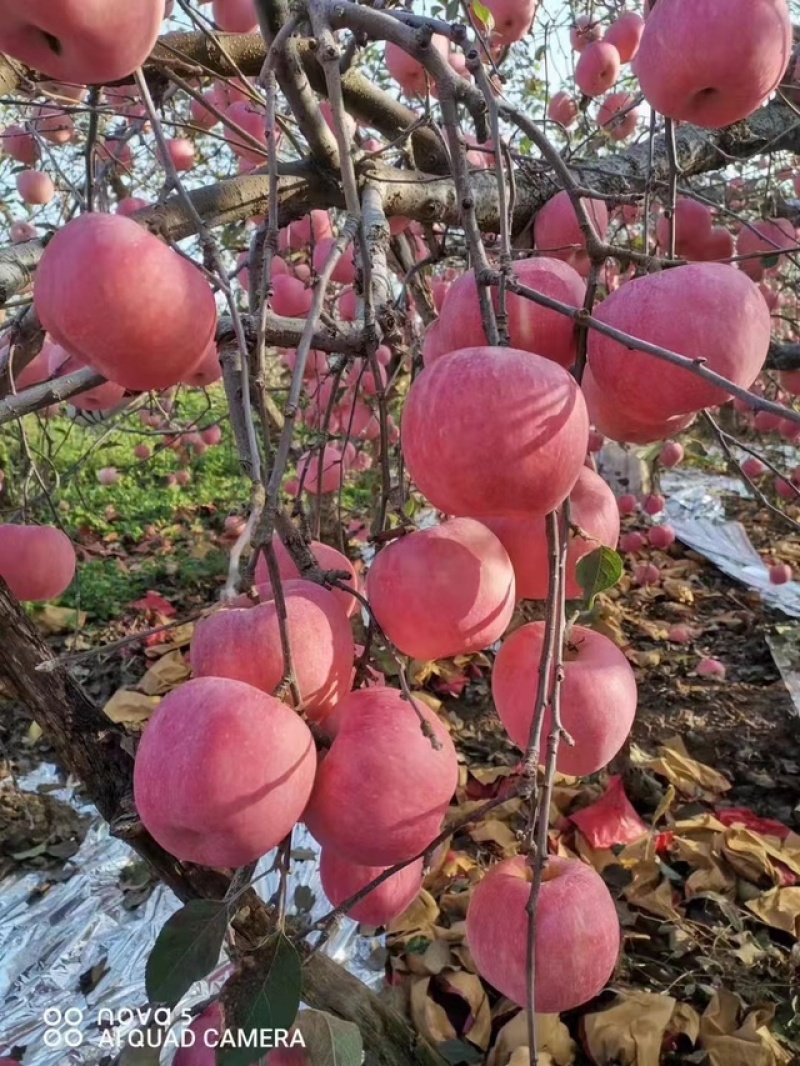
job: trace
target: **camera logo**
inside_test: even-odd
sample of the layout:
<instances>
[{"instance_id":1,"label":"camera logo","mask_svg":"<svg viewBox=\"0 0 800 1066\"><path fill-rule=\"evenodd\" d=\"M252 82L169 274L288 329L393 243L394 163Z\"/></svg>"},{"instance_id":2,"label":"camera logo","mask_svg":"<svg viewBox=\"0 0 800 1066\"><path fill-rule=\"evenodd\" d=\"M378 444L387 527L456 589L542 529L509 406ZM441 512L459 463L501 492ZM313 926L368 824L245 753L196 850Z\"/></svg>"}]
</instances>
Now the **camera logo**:
<instances>
[{"instance_id":1,"label":"camera logo","mask_svg":"<svg viewBox=\"0 0 800 1066\"><path fill-rule=\"evenodd\" d=\"M45 1010L43 1017L45 1027L44 1038L45 1046L52 1049L61 1048L75 1048L80 1047L84 1039L81 1028L84 1018L83 1012L77 1008L71 1007L63 1010L53 1007Z\"/></svg>"}]
</instances>

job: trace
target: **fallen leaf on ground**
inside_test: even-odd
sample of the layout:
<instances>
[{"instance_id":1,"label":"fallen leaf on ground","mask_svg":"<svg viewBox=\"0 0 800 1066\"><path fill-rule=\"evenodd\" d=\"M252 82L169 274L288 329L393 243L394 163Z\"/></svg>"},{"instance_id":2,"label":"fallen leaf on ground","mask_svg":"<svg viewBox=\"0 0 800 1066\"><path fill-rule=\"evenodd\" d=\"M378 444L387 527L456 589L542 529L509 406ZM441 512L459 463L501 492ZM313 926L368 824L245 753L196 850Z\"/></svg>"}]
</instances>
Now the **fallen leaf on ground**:
<instances>
[{"instance_id":1,"label":"fallen leaf on ground","mask_svg":"<svg viewBox=\"0 0 800 1066\"><path fill-rule=\"evenodd\" d=\"M800 938L800 887L775 888L756 898L745 903L745 907L768 925L774 928L782 930L797 938Z\"/></svg>"},{"instance_id":2,"label":"fallen leaf on ground","mask_svg":"<svg viewBox=\"0 0 800 1066\"><path fill-rule=\"evenodd\" d=\"M644 992L630 992L621 996L606 1010L585 1015L582 1021L586 1049L597 1066L615 1065L624 1066L659 1066L663 1042L676 1005L676 1000L670 996Z\"/></svg>"},{"instance_id":3,"label":"fallen leaf on ground","mask_svg":"<svg viewBox=\"0 0 800 1066\"><path fill-rule=\"evenodd\" d=\"M575 1060L576 1046L565 1024L554 1014L536 1014L537 1049L542 1052L541 1058L544 1062L544 1054L549 1055L554 1066L572 1066ZM523 1050L527 1057L524 1061L529 1062L527 1011L521 1011L501 1028L494 1046L489 1056L487 1066L510 1066L514 1056Z\"/></svg>"},{"instance_id":4,"label":"fallen leaf on ground","mask_svg":"<svg viewBox=\"0 0 800 1066\"><path fill-rule=\"evenodd\" d=\"M460 998L468 1004L470 1013L463 1029L462 1036L485 1051L489 1046L492 1022L488 998L480 979L477 975L461 971L448 970L441 973L437 979L437 984L445 991Z\"/></svg>"},{"instance_id":5,"label":"fallen leaf on ground","mask_svg":"<svg viewBox=\"0 0 800 1066\"><path fill-rule=\"evenodd\" d=\"M653 772L664 777L682 793L689 796L709 800L716 800L718 796L731 788L730 782L719 772L689 757L681 738L675 737L661 745L657 755L649 758L646 764Z\"/></svg>"},{"instance_id":6,"label":"fallen leaf on ground","mask_svg":"<svg viewBox=\"0 0 800 1066\"><path fill-rule=\"evenodd\" d=\"M179 650L174 649L160 658L149 668L140 681L140 687L146 695L152 696L165 694L189 678L191 671Z\"/></svg>"},{"instance_id":7,"label":"fallen leaf on ground","mask_svg":"<svg viewBox=\"0 0 800 1066\"><path fill-rule=\"evenodd\" d=\"M716 992L701 1018L699 1042L708 1054L708 1066L783 1066L791 1061L790 1055L784 1051L770 1033L768 1027L774 1016L774 1007L759 1007L749 1011L740 1023L742 1005L737 996L723 989Z\"/></svg>"},{"instance_id":8,"label":"fallen leaf on ground","mask_svg":"<svg viewBox=\"0 0 800 1066\"><path fill-rule=\"evenodd\" d=\"M59 607L47 604L35 614L35 621L38 628L46 634L55 635L80 629L86 625L87 613L73 608Z\"/></svg>"},{"instance_id":9,"label":"fallen leaf on ground","mask_svg":"<svg viewBox=\"0 0 800 1066\"><path fill-rule=\"evenodd\" d=\"M158 697L152 696L126 689L121 689L114 693L104 707L104 712L109 719L116 723L141 723L146 721L151 717L160 701Z\"/></svg>"},{"instance_id":10,"label":"fallen leaf on ground","mask_svg":"<svg viewBox=\"0 0 800 1066\"><path fill-rule=\"evenodd\" d=\"M410 1012L413 1023L417 1031L435 1046L457 1038L457 1033L443 1008L430 996L430 977L420 977L412 982L410 993Z\"/></svg>"}]
</instances>

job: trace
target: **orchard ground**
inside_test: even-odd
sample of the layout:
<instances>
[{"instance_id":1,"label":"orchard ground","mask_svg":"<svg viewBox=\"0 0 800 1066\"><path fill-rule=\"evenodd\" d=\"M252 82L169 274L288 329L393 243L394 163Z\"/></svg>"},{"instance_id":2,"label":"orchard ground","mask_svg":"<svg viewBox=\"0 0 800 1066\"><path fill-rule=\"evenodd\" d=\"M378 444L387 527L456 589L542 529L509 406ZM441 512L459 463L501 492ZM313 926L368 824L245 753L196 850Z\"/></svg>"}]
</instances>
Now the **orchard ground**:
<instances>
[{"instance_id":1,"label":"orchard ground","mask_svg":"<svg viewBox=\"0 0 800 1066\"><path fill-rule=\"evenodd\" d=\"M740 827L728 828L730 851L713 856L700 820L726 807L742 808L800 832L800 740L795 713L764 639L771 629L787 620L679 542L664 552L649 548L626 558L626 574L618 588L598 598L595 625L622 647L637 673L639 700L629 759L615 759L610 772L621 773L628 797L647 828L658 829L656 858L637 845L593 852L566 818L602 795L610 773L557 786L551 820L551 842L578 850L601 871L618 904L625 938L624 964L614 984L658 1038L660 998L634 999L639 992L667 995L703 1014L715 988L739 995L746 1011L754 1003L775 1005L765 1028L800 1056L800 1030L793 993L791 935L756 919L744 904L770 889L769 857L758 848L760 823L750 820L751 840ZM177 467L175 453L165 448L144 464L131 460L135 445L152 442L135 412L110 429L58 420L48 429L62 469L72 469L59 497L59 518L79 549L79 580L59 602L30 609L57 655L97 648L161 624L183 623L213 604L226 579L231 540L224 523L246 494L225 418L221 388L186 395L180 415L202 427L223 421L223 444L192 460L190 488L166 484ZM524 823L524 810L516 799L492 813L489 821L459 834L426 881L426 891L390 929L387 968L403 978L391 991L419 1030L435 1042L453 1041L453 1061L469 1061L470 1042L485 1047L511 1015L502 1000L489 1005L463 944L463 892L471 871L509 854ZM441 705L463 760L457 799L460 811L493 796L519 760L492 708L486 657L412 668L413 687ZM8 783L0 791L0 873L37 869L56 880L65 877L86 827L72 811L48 797L20 792ZM75 662L75 672L100 706L121 691L131 694L118 713L138 733L145 718L140 681L156 662L185 654L192 626L191 621L108 655ZM0 716L0 777L19 776L53 754L23 706L6 697ZM791 537L775 543L779 532L759 505L730 499L728 514L743 521L757 549L800 566L800 550ZM138 863L125 882L134 906L143 903L152 885ZM662 578L655 588L636 587L630 577L636 563L655 561ZM725 679L697 677L694 669L702 657L718 659L727 667ZM356 531L367 499L349 493L343 501L345 517ZM688 1039L672 1036L662 1063L687 1062ZM667 634L676 625L687 625L693 638L686 645L668 641ZM120 476L113 485L100 485L98 472L113 466ZM575 1038L584 1009L563 1016ZM628 1040L624 1011L617 1027L621 1055ZM784 886L800 882L800 868L782 871ZM644 528L640 517L623 518L623 532ZM32 510L46 520L50 503L41 497ZM589 1062L580 1041L573 1050L577 1064ZM3 440L6 461L15 459L10 437ZM735 903L720 892L733 880ZM798 519L800 506L788 504L787 511ZM28 445L45 446L33 432Z\"/></svg>"}]
</instances>

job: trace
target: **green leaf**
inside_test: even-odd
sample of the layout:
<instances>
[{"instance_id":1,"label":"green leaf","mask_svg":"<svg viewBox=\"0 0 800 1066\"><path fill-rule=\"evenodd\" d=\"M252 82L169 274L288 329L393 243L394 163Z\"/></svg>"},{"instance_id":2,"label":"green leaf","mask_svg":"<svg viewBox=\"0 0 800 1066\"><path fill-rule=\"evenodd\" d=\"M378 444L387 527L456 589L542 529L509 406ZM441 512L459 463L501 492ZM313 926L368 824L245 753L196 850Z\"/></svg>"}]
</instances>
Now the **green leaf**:
<instances>
[{"instance_id":1,"label":"green leaf","mask_svg":"<svg viewBox=\"0 0 800 1066\"><path fill-rule=\"evenodd\" d=\"M484 26L487 34L492 32L495 25L495 21L492 12L479 0L472 0L471 8L475 16Z\"/></svg>"},{"instance_id":2,"label":"green leaf","mask_svg":"<svg viewBox=\"0 0 800 1066\"><path fill-rule=\"evenodd\" d=\"M175 1005L194 982L206 976L217 964L228 923L227 907L224 903L204 900L192 900L170 917L161 930L147 961L145 979L147 995L151 1002Z\"/></svg>"},{"instance_id":3,"label":"green leaf","mask_svg":"<svg viewBox=\"0 0 800 1066\"><path fill-rule=\"evenodd\" d=\"M341 1020L326 1012L308 1009L301 1011L296 1020L295 1027L302 1034L308 1061L315 1066L361 1066L363 1055L363 1043L359 1029L355 1024Z\"/></svg>"},{"instance_id":4,"label":"green leaf","mask_svg":"<svg viewBox=\"0 0 800 1066\"><path fill-rule=\"evenodd\" d=\"M623 561L617 552L605 546L601 546L580 559L576 568L576 580L584 592L586 606L591 607L596 596L617 584L623 574Z\"/></svg>"},{"instance_id":5,"label":"green leaf","mask_svg":"<svg viewBox=\"0 0 800 1066\"><path fill-rule=\"evenodd\" d=\"M221 990L226 1031L250 1033L259 1030L289 1030L295 1022L300 1002L301 984L301 961L297 951L284 934L278 933L259 948L242 959L237 970ZM219 1066L249 1066L263 1056L264 1051L255 1040L251 1047L239 1046L226 1047L223 1033L218 1054Z\"/></svg>"},{"instance_id":6,"label":"green leaf","mask_svg":"<svg viewBox=\"0 0 800 1066\"><path fill-rule=\"evenodd\" d=\"M777 266L779 262L779 254L774 254L776 255L764 256L762 259L763 266L766 268L772 268Z\"/></svg>"}]
</instances>

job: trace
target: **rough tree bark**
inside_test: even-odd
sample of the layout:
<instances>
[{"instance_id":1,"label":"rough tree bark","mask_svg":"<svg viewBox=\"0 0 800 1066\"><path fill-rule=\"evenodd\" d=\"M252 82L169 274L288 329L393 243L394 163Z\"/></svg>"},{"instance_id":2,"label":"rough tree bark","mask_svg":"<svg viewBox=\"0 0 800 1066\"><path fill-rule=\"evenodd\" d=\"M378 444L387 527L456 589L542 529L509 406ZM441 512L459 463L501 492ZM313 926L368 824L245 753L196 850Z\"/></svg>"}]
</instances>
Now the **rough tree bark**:
<instances>
[{"instance_id":1,"label":"rough tree bark","mask_svg":"<svg viewBox=\"0 0 800 1066\"><path fill-rule=\"evenodd\" d=\"M41 670L42 664L52 663L53 654L27 615L0 578L0 679L20 698L51 741L61 768L80 779L87 794L116 836L124 840L149 863L162 881L184 902L200 898L222 900L231 882L226 873L179 862L155 842L137 818L132 797L133 741L95 705L63 665ZM328 1011L359 1025L369 1066L443 1066L444 1059L412 1030L404 1018L335 962L320 954L311 954L306 948L303 966L302 998L311 1006ZM232 919L236 945L243 951L258 945L272 928L273 915L270 909L252 890L243 897Z\"/></svg>"}]
</instances>

